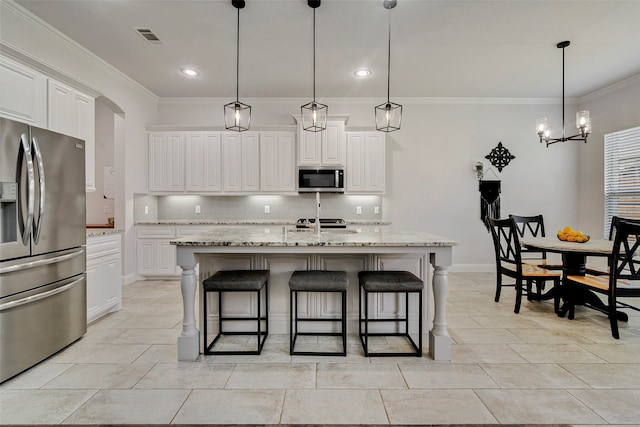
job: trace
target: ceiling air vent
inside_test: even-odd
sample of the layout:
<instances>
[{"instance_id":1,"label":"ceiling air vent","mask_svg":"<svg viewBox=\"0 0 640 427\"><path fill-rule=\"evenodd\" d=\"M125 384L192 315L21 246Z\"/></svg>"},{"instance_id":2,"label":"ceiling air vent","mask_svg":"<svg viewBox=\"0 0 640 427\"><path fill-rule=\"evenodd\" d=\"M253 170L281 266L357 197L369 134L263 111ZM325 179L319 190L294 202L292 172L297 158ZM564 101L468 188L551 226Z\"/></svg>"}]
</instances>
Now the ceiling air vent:
<instances>
[{"instance_id":1,"label":"ceiling air vent","mask_svg":"<svg viewBox=\"0 0 640 427\"><path fill-rule=\"evenodd\" d=\"M162 43L158 37L154 34L152 30L148 28L138 27L134 27L133 29L140 35L149 43L154 44L162 44Z\"/></svg>"}]
</instances>

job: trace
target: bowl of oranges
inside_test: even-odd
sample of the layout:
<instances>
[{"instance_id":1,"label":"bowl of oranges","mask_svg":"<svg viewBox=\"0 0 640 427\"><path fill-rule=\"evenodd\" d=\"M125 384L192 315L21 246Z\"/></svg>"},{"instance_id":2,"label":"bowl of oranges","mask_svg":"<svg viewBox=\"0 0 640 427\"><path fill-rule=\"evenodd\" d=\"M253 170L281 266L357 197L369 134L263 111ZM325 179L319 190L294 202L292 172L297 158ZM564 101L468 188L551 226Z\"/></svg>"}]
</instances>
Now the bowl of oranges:
<instances>
[{"instance_id":1,"label":"bowl of oranges","mask_svg":"<svg viewBox=\"0 0 640 427\"><path fill-rule=\"evenodd\" d=\"M584 234L580 231L574 231L571 227L567 226L557 232L557 236L559 240L564 241L580 243L584 243L590 240L590 236Z\"/></svg>"}]
</instances>

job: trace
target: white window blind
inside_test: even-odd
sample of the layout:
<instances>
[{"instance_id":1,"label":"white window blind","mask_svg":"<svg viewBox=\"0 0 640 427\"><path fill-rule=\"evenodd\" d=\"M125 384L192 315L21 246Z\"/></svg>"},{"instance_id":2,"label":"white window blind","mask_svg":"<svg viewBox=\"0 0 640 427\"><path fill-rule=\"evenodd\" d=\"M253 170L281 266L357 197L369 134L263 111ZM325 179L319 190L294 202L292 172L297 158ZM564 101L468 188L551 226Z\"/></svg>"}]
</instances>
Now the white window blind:
<instances>
[{"instance_id":1,"label":"white window blind","mask_svg":"<svg viewBox=\"0 0 640 427\"><path fill-rule=\"evenodd\" d=\"M629 129L608 134L604 137L605 163L605 222L604 227L606 236L608 236L612 215L627 218L640 218L640 127Z\"/></svg>"}]
</instances>

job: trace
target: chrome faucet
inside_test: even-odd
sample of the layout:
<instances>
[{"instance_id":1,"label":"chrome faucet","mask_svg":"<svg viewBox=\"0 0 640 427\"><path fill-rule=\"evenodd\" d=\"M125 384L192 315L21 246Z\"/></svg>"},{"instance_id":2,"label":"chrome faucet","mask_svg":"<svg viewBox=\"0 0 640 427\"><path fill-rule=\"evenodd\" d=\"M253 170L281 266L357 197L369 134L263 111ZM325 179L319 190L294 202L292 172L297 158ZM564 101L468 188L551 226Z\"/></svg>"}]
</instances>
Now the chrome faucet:
<instances>
[{"instance_id":1,"label":"chrome faucet","mask_svg":"<svg viewBox=\"0 0 640 427\"><path fill-rule=\"evenodd\" d=\"M321 204L320 203L320 192L316 192L316 217L315 221L316 233L319 236L321 232L320 217Z\"/></svg>"}]
</instances>

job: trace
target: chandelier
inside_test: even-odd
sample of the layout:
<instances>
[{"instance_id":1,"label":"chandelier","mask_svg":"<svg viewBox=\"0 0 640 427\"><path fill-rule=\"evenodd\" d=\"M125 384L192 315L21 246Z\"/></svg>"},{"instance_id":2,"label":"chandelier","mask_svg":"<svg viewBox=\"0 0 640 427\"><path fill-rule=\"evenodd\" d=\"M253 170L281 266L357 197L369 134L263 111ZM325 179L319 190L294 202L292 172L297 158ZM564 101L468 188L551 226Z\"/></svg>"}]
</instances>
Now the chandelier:
<instances>
[{"instance_id":1,"label":"chandelier","mask_svg":"<svg viewBox=\"0 0 640 427\"><path fill-rule=\"evenodd\" d=\"M562 137L558 138L551 138L551 130L548 124L547 118L539 118L536 122L536 129L541 143L544 141L547 147L558 142L573 141L582 141L587 142L587 138L591 130L589 111L585 110L576 113L576 126L580 133L570 136L565 136L565 58L564 49L570 45L570 41L564 41L557 44L557 48L562 48Z\"/></svg>"}]
</instances>

